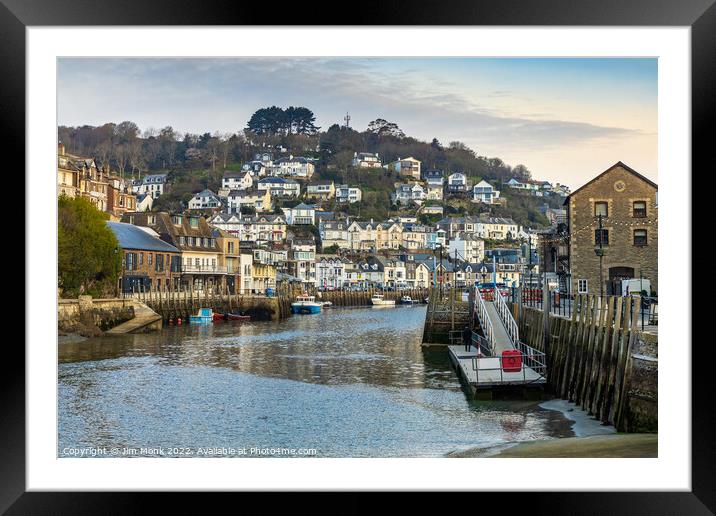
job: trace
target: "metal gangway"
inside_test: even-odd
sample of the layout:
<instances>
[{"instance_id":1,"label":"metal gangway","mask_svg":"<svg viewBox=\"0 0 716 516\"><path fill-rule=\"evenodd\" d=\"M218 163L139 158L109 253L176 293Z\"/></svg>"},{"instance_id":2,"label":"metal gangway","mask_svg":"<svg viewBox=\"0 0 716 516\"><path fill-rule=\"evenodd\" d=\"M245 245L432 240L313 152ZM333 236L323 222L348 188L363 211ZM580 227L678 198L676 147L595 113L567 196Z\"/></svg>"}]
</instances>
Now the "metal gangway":
<instances>
[{"instance_id":1,"label":"metal gangway","mask_svg":"<svg viewBox=\"0 0 716 516\"><path fill-rule=\"evenodd\" d=\"M451 359L463 377L476 389L482 389L508 385L542 384L546 382L546 363L544 353L520 342L518 325L498 288L483 293L475 286L474 311L482 329L483 336L472 337L473 346L450 346ZM516 361L518 367L509 367L516 357L520 359ZM504 351L516 351L520 352L503 355Z\"/></svg>"}]
</instances>

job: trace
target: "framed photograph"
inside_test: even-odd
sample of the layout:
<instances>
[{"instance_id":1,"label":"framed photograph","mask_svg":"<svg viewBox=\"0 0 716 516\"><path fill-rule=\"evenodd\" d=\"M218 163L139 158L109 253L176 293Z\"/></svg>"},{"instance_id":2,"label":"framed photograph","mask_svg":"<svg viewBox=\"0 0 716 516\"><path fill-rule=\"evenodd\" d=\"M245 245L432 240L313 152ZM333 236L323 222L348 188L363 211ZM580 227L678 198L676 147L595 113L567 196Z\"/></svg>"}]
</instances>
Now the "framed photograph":
<instances>
[{"instance_id":1,"label":"framed photograph","mask_svg":"<svg viewBox=\"0 0 716 516\"><path fill-rule=\"evenodd\" d=\"M10 514L72 511L78 495L95 510L131 511L132 497L110 491L531 491L514 502L528 509L573 514L580 505L593 513L708 514L716 507L706 363L691 345L691 170L706 158L705 128L713 109L716 8L708 2L565 4L454 5L362 8L351 24L317 21L292 6L278 15L258 7L233 19L221 7L183 3L97 7L69 0L61 3L5 1L2 8L3 108L13 157L24 156L26 221L26 349L4 378L0 508ZM91 497L64 492L104 491Z\"/></svg>"}]
</instances>

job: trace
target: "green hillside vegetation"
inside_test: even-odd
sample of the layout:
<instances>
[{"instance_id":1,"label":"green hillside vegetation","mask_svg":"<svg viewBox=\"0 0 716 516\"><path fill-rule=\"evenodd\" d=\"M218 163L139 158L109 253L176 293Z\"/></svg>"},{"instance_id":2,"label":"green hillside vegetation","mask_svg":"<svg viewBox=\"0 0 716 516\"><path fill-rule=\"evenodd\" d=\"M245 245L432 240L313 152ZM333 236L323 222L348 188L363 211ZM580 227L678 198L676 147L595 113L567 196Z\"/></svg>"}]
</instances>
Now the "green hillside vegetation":
<instances>
[{"instance_id":1,"label":"green hillside vegetation","mask_svg":"<svg viewBox=\"0 0 716 516\"><path fill-rule=\"evenodd\" d=\"M507 200L507 206L485 206L457 197L445 199L445 215L476 215L484 213L494 216L510 217L520 224L531 226L547 225L547 220L537 209L545 203L561 208L559 198L535 198L511 192L500 184L510 178L529 179L532 175L525 165L509 166L499 158L482 156L457 140L444 145L435 137L430 143L406 136L397 124L377 118L363 131L335 124L324 131L314 125L315 117L311 111L302 107L272 107L258 109L248 122L245 129L230 133L179 134L170 125L160 130L148 129L142 132L134 122L110 123L100 126L58 127L58 135L70 153L94 157L100 164L108 163L114 171L125 177L138 178L148 173L169 172L167 192L155 202L153 210L182 211L193 194L207 188L215 192L219 189L224 170L238 170L258 152L271 152L274 157L289 155L319 158L313 180L329 179L337 183L360 187L364 193L362 202L347 206L323 205L365 219L380 219L401 214L416 214L416 207L390 205L390 194L394 192L394 184L406 180L390 169L355 169L351 165L355 151L378 153L383 164L411 156L421 161L423 170L436 168L448 173L463 172L471 185L484 179L494 185ZM283 206L290 206L290 200L278 203L276 213Z\"/></svg>"}]
</instances>

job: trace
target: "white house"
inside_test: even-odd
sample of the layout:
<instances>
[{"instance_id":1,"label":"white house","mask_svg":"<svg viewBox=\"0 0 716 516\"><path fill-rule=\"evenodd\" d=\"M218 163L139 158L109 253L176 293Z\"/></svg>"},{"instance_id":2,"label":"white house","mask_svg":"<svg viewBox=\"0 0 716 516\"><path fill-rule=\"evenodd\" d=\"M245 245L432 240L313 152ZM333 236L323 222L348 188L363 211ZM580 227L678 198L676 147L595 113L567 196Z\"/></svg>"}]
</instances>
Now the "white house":
<instances>
[{"instance_id":1,"label":"white house","mask_svg":"<svg viewBox=\"0 0 716 516\"><path fill-rule=\"evenodd\" d=\"M522 228L511 219L496 217L494 218L488 218L480 219L474 224L475 228L474 230L480 237L495 240L518 239ZM466 231L470 231L469 230L466 223Z\"/></svg>"},{"instance_id":2,"label":"white house","mask_svg":"<svg viewBox=\"0 0 716 516\"><path fill-rule=\"evenodd\" d=\"M484 240L474 233L459 232L454 238L449 241L448 249L451 258L468 262L473 263L482 261L484 257Z\"/></svg>"},{"instance_id":3,"label":"white house","mask_svg":"<svg viewBox=\"0 0 716 516\"><path fill-rule=\"evenodd\" d=\"M412 177L416 179L421 179L421 162L413 157L403 158L404 159L399 158L395 161L389 164L388 167L394 170L403 176Z\"/></svg>"},{"instance_id":4,"label":"white house","mask_svg":"<svg viewBox=\"0 0 716 516\"><path fill-rule=\"evenodd\" d=\"M316 256L315 267L315 285L319 288L342 288L348 281L346 273L346 262L339 257L332 255L324 255L322 256Z\"/></svg>"},{"instance_id":5,"label":"white house","mask_svg":"<svg viewBox=\"0 0 716 516\"><path fill-rule=\"evenodd\" d=\"M347 185L339 185L336 189L336 198L337 202L344 203L351 203L360 202L362 199L362 192L360 188L356 187L350 187L346 184Z\"/></svg>"},{"instance_id":6,"label":"white house","mask_svg":"<svg viewBox=\"0 0 716 516\"><path fill-rule=\"evenodd\" d=\"M307 205L302 203L292 208L282 208L287 224L292 225L315 225L315 214L316 210L314 205Z\"/></svg>"},{"instance_id":7,"label":"white house","mask_svg":"<svg viewBox=\"0 0 716 516\"><path fill-rule=\"evenodd\" d=\"M380 168L383 166L377 153L372 153L362 152L360 153L354 152L354 157L352 163L353 167L366 168Z\"/></svg>"},{"instance_id":8,"label":"white house","mask_svg":"<svg viewBox=\"0 0 716 516\"><path fill-rule=\"evenodd\" d=\"M350 248L350 236L348 230L348 223L343 221L327 221L321 220L319 223L319 232L323 248L330 247L334 245L346 249Z\"/></svg>"},{"instance_id":9,"label":"white house","mask_svg":"<svg viewBox=\"0 0 716 516\"><path fill-rule=\"evenodd\" d=\"M141 194L145 193L150 195L155 199L164 193L165 186L167 182L167 173L162 174L156 174L146 175L142 178L134 183L132 187L132 192L136 194Z\"/></svg>"},{"instance_id":10,"label":"white house","mask_svg":"<svg viewBox=\"0 0 716 516\"><path fill-rule=\"evenodd\" d=\"M188 209L193 210L216 209L221 208L223 204L216 194L210 190L206 189L194 195L188 203Z\"/></svg>"},{"instance_id":11,"label":"white house","mask_svg":"<svg viewBox=\"0 0 716 516\"><path fill-rule=\"evenodd\" d=\"M429 185L436 185L442 186L444 183L444 175L442 170L434 169L430 169L423 171L422 176L423 180Z\"/></svg>"},{"instance_id":12,"label":"white house","mask_svg":"<svg viewBox=\"0 0 716 516\"><path fill-rule=\"evenodd\" d=\"M463 192L467 191L467 179L464 173L456 172L449 175L447 179L447 188L449 192Z\"/></svg>"},{"instance_id":13,"label":"white house","mask_svg":"<svg viewBox=\"0 0 716 516\"><path fill-rule=\"evenodd\" d=\"M257 183L257 187L259 191L268 190L271 196L278 197L296 197L300 195L300 185L297 181L287 178L271 176L260 179Z\"/></svg>"},{"instance_id":14,"label":"white house","mask_svg":"<svg viewBox=\"0 0 716 516\"><path fill-rule=\"evenodd\" d=\"M282 215L272 214L242 215L241 213L217 213L207 220L210 226L223 230L230 234L238 237L242 241L255 242L259 244L269 243L273 242L277 243L285 240L287 232L286 222Z\"/></svg>"},{"instance_id":15,"label":"white house","mask_svg":"<svg viewBox=\"0 0 716 516\"><path fill-rule=\"evenodd\" d=\"M230 190L239 190L251 188L254 183L253 177L250 171L243 170L241 171L226 171L223 176L222 181L222 188Z\"/></svg>"},{"instance_id":16,"label":"white house","mask_svg":"<svg viewBox=\"0 0 716 516\"><path fill-rule=\"evenodd\" d=\"M425 191L420 184L414 183L416 184L398 184L392 198L395 203L399 202L403 204L406 204L412 201L418 204L425 200L427 196Z\"/></svg>"},{"instance_id":17,"label":"white house","mask_svg":"<svg viewBox=\"0 0 716 516\"><path fill-rule=\"evenodd\" d=\"M145 211L151 211L153 204L153 197L147 193L143 193L136 196L136 211L140 212Z\"/></svg>"},{"instance_id":18,"label":"white house","mask_svg":"<svg viewBox=\"0 0 716 516\"><path fill-rule=\"evenodd\" d=\"M310 179L313 175L315 171L315 166L312 160L304 157L295 157L291 155L287 157L280 158L274 161L271 167L271 174L277 176L295 177L297 178Z\"/></svg>"},{"instance_id":19,"label":"white house","mask_svg":"<svg viewBox=\"0 0 716 516\"><path fill-rule=\"evenodd\" d=\"M472 190L473 194L473 202L479 202L487 204L494 204L499 197L500 192L494 189L493 186L486 181L482 180L474 186Z\"/></svg>"},{"instance_id":20,"label":"white house","mask_svg":"<svg viewBox=\"0 0 716 516\"><path fill-rule=\"evenodd\" d=\"M433 184L427 184L426 191L426 200L443 200L443 185L441 184L437 185Z\"/></svg>"},{"instance_id":21,"label":"white house","mask_svg":"<svg viewBox=\"0 0 716 516\"><path fill-rule=\"evenodd\" d=\"M315 285L316 272L315 269L315 256L316 248L315 243L311 240L292 240L288 255L288 269L290 274L298 278L304 283L308 283Z\"/></svg>"},{"instance_id":22,"label":"white house","mask_svg":"<svg viewBox=\"0 0 716 516\"><path fill-rule=\"evenodd\" d=\"M524 190L534 194L540 190L540 183L530 180L526 180L522 181L512 178L505 184L509 187L515 189Z\"/></svg>"}]
</instances>

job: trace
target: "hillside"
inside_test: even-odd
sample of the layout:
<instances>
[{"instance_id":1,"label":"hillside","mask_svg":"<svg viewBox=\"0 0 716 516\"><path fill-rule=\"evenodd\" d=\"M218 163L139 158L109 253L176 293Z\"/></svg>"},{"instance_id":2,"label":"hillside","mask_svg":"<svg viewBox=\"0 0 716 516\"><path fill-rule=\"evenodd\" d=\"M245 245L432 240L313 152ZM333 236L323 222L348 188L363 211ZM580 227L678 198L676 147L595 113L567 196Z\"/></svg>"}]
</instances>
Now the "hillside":
<instances>
[{"instance_id":1,"label":"hillside","mask_svg":"<svg viewBox=\"0 0 716 516\"><path fill-rule=\"evenodd\" d=\"M507 202L507 206L487 206L456 197L444 200L445 215L474 215L485 212L495 216L511 217L518 223L529 226L546 226L547 220L537 209L545 203L560 208L558 198L529 197L500 186L511 177L530 179L530 171L523 165L509 166L500 159L481 156L462 143L455 141L443 146L437 138L427 143L405 135L396 124L380 119L374 120L364 132L335 124L323 131L313 125L313 114L304 108L281 109L274 107L257 111L249 122L249 128L234 134L179 134L168 126L158 131L150 129L141 132L137 125L130 121L100 126L58 127L59 138L71 153L95 158L100 164L109 163L112 169L124 177L138 178L147 173L168 172L169 190L155 205L155 210L180 211L193 194L205 188L218 191L224 170L238 170L258 152L271 151L275 157L292 155L319 158L313 179L325 179L362 187L363 201L344 208L330 204L325 208L346 210L350 215L363 218L383 219L392 215L415 213L415 208L391 206L390 197L396 182L402 181L398 174L388 169L354 169L351 164L355 151L378 153L383 163L411 156L421 161L423 169L439 168L447 173L460 172L466 175L470 185L485 179L499 189ZM299 121L287 119L286 113L292 109L302 115Z\"/></svg>"}]
</instances>

